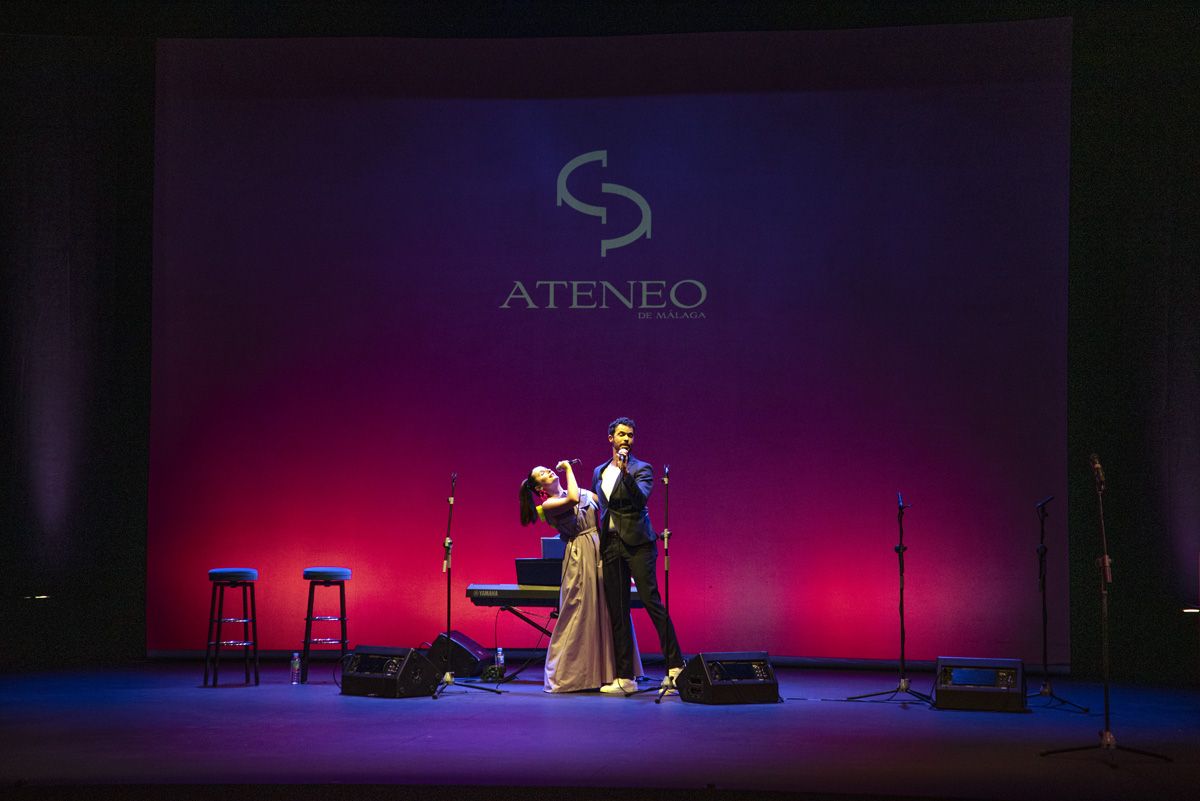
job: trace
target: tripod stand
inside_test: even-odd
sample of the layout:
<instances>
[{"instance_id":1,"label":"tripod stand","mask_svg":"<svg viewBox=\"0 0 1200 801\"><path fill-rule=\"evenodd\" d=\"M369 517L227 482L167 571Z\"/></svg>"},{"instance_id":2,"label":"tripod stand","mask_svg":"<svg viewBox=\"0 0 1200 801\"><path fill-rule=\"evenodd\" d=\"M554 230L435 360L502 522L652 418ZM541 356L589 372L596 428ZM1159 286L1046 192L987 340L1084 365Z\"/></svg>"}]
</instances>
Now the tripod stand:
<instances>
[{"instance_id":1,"label":"tripod stand","mask_svg":"<svg viewBox=\"0 0 1200 801\"><path fill-rule=\"evenodd\" d=\"M1096 488L1101 546L1101 556L1097 561L1099 577L1101 604L1101 636L1104 715L1104 729L1099 734L1099 742L1095 744L1042 751L1041 756L1100 749L1124 751L1171 762L1171 758L1156 753L1118 745L1111 729L1110 708L1110 660L1107 586L1112 583L1111 561L1108 552L1104 521L1103 500L1105 481L1103 470L1096 454L1090 454L1090 460Z\"/></svg>"},{"instance_id":2,"label":"tripod stand","mask_svg":"<svg viewBox=\"0 0 1200 801\"><path fill-rule=\"evenodd\" d=\"M448 503L449 508L446 535L443 545L444 549L444 556L442 568L446 576L446 625L445 634L446 644L443 661L443 678L433 692L432 698L436 700L448 686L456 683L450 664L452 638L451 614L452 604L451 600L452 552L451 528L454 502L454 497L457 474L451 472L451 487ZM500 690L472 684L457 684L464 688L484 691L496 694L503 694Z\"/></svg>"},{"instance_id":3,"label":"tripod stand","mask_svg":"<svg viewBox=\"0 0 1200 801\"><path fill-rule=\"evenodd\" d=\"M904 504L902 494L897 492L898 507L897 518L899 533L899 542L894 549L898 557L899 577L900 654L899 671L899 682L895 689L869 693L848 697L847 701L858 701L883 695L889 696L881 701L889 701L898 694L907 694L926 704L933 704L930 696L911 689L910 681L906 675L905 648L906 635L904 617L904 554L907 548L903 543L903 523L904 511L912 506Z\"/></svg>"},{"instance_id":4,"label":"tripod stand","mask_svg":"<svg viewBox=\"0 0 1200 801\"><path fill-rule=\"evenodd\" d=\"M1035 505L1039 521L1040 537L1037 551L1039 563L1039 589L1041 596L1042 620L1042 629L1043 683L1037 692L1028 694L1029 698L1042 696L1050 700L1042 707L1059 706L1069 706L1086 715L1089 710L1054 693L1048 669L1048 640L1047 629L1048 623L1046 589L1046 560L1047 548L1045 544L1045 521L1049 515L1046 509L1047 504L1054 499L1054 496L1049 496Z\"/></svg>"}]
</instances>

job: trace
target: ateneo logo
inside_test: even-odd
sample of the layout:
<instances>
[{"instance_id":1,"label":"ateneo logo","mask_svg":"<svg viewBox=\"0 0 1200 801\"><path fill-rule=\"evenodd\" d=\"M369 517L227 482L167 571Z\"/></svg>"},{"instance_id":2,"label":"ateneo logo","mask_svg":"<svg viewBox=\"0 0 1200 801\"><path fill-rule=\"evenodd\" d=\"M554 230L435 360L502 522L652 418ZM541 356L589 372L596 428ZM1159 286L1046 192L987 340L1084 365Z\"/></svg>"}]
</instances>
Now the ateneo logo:
<instances>
[{"instance_id":1,"label":"ateneo logo","mask_svg":"<svg viewBox=\"0 0 1200 801\"><path fill-rule=\"evenodd\" d=\"M578 212L591 216L599 217L602 225L607 224L607 211L606 207L587 204L574 197L567 188L567 180L573 172L584 164L599 161L602 167L607 167L607 150L598 150L579 155L565 164L560 171L557 179L556 196L556 205L560 207L564 204ZM601 192L626 198L636 204L641 213L640 223L631 231L615 238L600 239L600 256L605 257L608 251L628 245L642 237L651 239L651 209L644 197L633 189L616 183L602 182Z\"/></svg>"},{"instance_id":2,"label":"ateneo logo","mask_svg":"<svg viewBox=\"0 0 1200 801\"><path fill-rule=\"evenodd\" d=\"M566 278L555 280L547 279L528 282L515 280L499 308L504 309L591 310L624 309L636 312L638 319L704 319L706 315L700 308L707 301L708 289L701 281L688 278L677 280L636 280L618 281ZM556 203L558 207L566 206L580 213L599 218L602 225L607 223L608 211L606 207L585 203L571 194L567 186L569 178L581 166L595 162L607 168L607 150L598 150L582 154L568 161L560 170L557 178ZM640 221L632 230L619 236L600 239L600 256L605 257L610 250L626 246L644 237L651 238L651 209L644 197L632 188L604 181L600 186L602 193L628 199L640 210Z\"/></svg>"}]
</instances>

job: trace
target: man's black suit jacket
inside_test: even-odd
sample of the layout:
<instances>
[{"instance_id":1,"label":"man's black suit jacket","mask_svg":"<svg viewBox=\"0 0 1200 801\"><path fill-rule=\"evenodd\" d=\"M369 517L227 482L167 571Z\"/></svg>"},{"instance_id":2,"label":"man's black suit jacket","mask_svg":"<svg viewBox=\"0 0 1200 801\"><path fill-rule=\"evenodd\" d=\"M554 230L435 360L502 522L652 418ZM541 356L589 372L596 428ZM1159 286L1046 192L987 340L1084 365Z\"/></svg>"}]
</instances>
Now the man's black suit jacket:
<instances>
[{"instance_id":1,"label":"man's black suit jacket","mask_svg":"<svg viewBox=\"0 0 1200 801\"><path fill-rule=\"evenodd\" d=\"M619 478L613 488L611 497L605 495L602 486L602 473L611 462L606 462L595 468L593 476L593 490L599 499L601 510L601 535L607 535L613 523L622 541L632 547L655 541L657 535L651 525L646 504L653 486L653 467L630 454L626 471Z\"/></svg>"}]
</instances>

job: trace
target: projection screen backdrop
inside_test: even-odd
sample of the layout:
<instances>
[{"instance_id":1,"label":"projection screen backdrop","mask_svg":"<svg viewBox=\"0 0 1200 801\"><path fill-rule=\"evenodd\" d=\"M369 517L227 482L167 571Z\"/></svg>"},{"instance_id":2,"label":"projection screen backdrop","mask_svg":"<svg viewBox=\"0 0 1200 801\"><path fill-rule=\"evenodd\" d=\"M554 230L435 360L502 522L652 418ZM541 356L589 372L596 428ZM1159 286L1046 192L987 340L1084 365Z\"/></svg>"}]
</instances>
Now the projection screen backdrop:
<instances>
[{"instance_id":1,"label":"projection screen backdrop","mask_svg":"<svg viewBox=\"0 0 1200 801\"><path fill-rule=\"evenodd\" d=\"M622 414L637 420L637 455L670 473L671 607L684 651L765 649L776 655L893 659L897 656L897 491L913 506L906 514L908 657L928 660L945 653L1041 659L1034 502L1066 491L1066 322L1070 65L1069 20L877 30L533 40L163 40L158 53L148 651L158 653L202 648L210 567L257 566L261 646L294 650L303 636L306 565L349 565L350 641L415 647L445 626L443 555L451 472L459 474L453 520L455 626L486 645L533 647L533 629L465 600L467 582L513 582L513 557L534 555L549 530L518 525L517 486L533 465L580 457L584 477L608 456L607 423ZM1050 522L1051 662L1068 662L1066 514ZM656 527L664 527L664 487L658 481L650 506ZM652 627L634 611L643 650L658 651Z\"/></svg>"}]
</instances>

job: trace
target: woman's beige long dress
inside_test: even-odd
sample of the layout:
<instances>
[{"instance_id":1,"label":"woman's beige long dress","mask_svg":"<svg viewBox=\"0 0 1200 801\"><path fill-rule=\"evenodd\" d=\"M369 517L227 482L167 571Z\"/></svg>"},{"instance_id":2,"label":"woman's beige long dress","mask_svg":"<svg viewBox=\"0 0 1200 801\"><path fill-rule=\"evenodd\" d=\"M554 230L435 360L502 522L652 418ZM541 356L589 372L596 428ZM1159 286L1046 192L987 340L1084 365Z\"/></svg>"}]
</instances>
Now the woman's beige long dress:
<instances>
[{"instance_id":1,"label":"woman's beige long dress","mask_svg":"<svg viewBox=\"0 0 1200 801\"><path fill-rule=\"evenodd\" d=\"M569 692L595 689L614 680L615 661L611 625L604 594L601 557L597 521L599 510L596 495L580 488L580 502L573 507L562 507L557 514L548 513L546 518L566 542L562 571L558 618L547 650L544 687L545 692ZM644 673L635 641L634 648L634 664L636 676Z\"/></svg>"}]
</instances>

